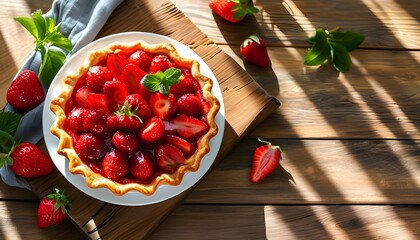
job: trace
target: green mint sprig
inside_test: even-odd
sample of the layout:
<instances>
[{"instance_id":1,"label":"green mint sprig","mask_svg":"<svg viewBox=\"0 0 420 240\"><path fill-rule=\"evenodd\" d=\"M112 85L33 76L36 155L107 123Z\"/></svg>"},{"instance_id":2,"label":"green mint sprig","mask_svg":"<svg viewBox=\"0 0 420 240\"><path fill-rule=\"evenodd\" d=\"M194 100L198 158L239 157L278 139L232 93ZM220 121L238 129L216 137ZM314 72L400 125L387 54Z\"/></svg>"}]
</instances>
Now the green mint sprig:
<instances>
[{"instance_id":1,"label":"green mint sprig","mask_svg":"<svg viewBox=\"0 0 420 240\"><path fill-rule=\"evenodd\" d=\"M38 75L44 86L47 90L58 71L64 63L66 57L65 52L70 53L73 47L71 41L62 34L59 30L60 24L55 25L55 22L53 18L45 18L42 14L42 10L38 10L32 13L32 19L27 17L17 17L14 19L18 22L32 34L35 39L35 50L41 53L42 62L39 71Z\"/></svg>"},{"instance_id":2,"label":"green mint sprig","mask_svg":"<svg viewBox=\"0 0 420 240\"><path fill-rule=\"evenodd\" d=\"M342 33L338 27L328 31L322 28L318 28L316 31L316 35L307 39L308 42L312 44L312 46L305 57L304 62L305 65L312 66L323 64L326 60L330 59L332 63L336 70L340 72L344 72L348 71L352 62L350 57L349 52L355 49L364 41L365 37L361 33L349 31L343 32Z\"/></svg>"},{"instance_id":3,"label":"green mint sprig","mask_svg":"<svg viewBox=\"0 0 420 240\"><path fill-rule=\"evenodd\" d=\"M144 76L141 82L142 84L148 91L153 92L159 91L166 96L168 96L170 92L169 87L176 84L180 82L180 78L182 75L181 70L180 70L176 68L169 68L164 71L165 72L159 71L154 74L148 74Z\"/></svg>"},{"instance_id":4,"label":"green mint sprig","mask_svg":"<svg viewBox=\"0 0 420 240\"><path fill-rule=\"evenodd\" d=\"M8 112L1 110L0 113L0 168L6 163L11 164L12 160L7 154L10 153L16 142L13 136L15 133L22 117L20 114L13 112Z\"/></svg>"}]
</instances>

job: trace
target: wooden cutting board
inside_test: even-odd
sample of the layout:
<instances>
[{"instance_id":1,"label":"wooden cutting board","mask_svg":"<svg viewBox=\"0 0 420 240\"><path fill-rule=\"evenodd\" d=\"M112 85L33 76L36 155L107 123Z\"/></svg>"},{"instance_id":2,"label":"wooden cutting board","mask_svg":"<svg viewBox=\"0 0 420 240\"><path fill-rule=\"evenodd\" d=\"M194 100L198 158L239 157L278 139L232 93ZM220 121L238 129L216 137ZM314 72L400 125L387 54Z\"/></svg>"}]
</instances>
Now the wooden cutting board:
<instances>
[{"instance_id":1,"label":"wooden cutting board","mask_svg":"<svg viewBox=\"0 0 420 240\"><path fill-rule=\"evenodd\" d=\"M236 144L277 108L281 105L278 100L270 96L252 79L250 75L216 45L202 32L180 11L169 1L165 0L148 1L144 0L126 0L115 10L99 34L97 38L117 33L134 31L151 32L168 36L183 43L195 51L209 66L218 80L222 92L225 109L225 129L222 144L214 166L223 159ZM64 189L72 202L73 208L70 213L70 218L81 230L88 237L92 239L141 239L147 237L177 206L192 190L191 189L171 199L156 204L136 207L131 207L109 204L95 199L83 193L68 182L56 169L51 175L31 180L30 184L33 190L39 197L43 197L58 187Z\"/></svg>"}]
</instances>

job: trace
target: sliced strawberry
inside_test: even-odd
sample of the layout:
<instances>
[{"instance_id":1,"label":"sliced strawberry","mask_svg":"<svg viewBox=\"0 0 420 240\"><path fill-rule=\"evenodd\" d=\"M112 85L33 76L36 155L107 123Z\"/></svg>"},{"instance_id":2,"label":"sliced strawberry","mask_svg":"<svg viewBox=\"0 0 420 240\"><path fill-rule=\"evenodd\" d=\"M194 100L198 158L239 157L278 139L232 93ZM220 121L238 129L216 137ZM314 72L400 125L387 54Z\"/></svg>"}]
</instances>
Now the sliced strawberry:
<instances>
[{"instance_id":1,"label":"sliced strawberry","mask_svg":"<svg viewBox=\"0 0 420 240\"><path fill-rule=\"evenodd\" d=\"M106 65L107 67L111 72L114 78L118 80L120 79L123 69L126 64L123 58L113 53L110 53L107 57Z\"/></svg>"},{"instance_id":2,"label":"sliced strawberry","mask_svg":"<svg viewBox=\"0 0 420 240\"><path fill-rule=\"evenodd\" d=\"M127 64L124 68L122 72L121 76L119 80L125 83L128 87L131 93L139 93L138 85L143 77L147 74L145 72L135 65L133 64Z\"/></svg>"},{"instance_id":3,"label":"sliced strawberry","mask_svg":"<svg viewBox=\"0 0 420 240\"><path fill-rule=\"evenodd\" d=\"M129 172L129 168L128 159L125 153L118 149L114 149L107 153L102 162L102 167L103 171L108 178L115 181L123 177Z\"/></svg>"},{"instance_id":4,"label":"sliced strawberry","mask_svg":"<svg viewBox=\"0 0 420 240\"><path fill-rule=\"evenodd\" d=\"M126 101L127 101L129 106L131 106L131 110L138 110L134 113L138 116L144 121L148 120L151 116L152 118L152 111L147 101L139 94L131 94L126 97Z\"/></svg>"},{"instance_id":5,"label":"sliced strawberry","mask_svg":"<svg viewBox=\"0 0 420 240\"><path fill-rule=\"evenodd\" d=\"M178 109L181 114L185 114L185 115L198 117L202 112L202 107L201 98L200 98L193 94L188 93L183 95L178 99L177 103Z\"/></svg>"},{"instance_id":6,"label":"sliced strawberry","mask_svg":"<svg viewBox=\"0 0 420 240\"><path fill-rule=\"evenodd\" d=\"M192 76L190 70L186 68L183 68L181 69L182 73L182 77L179 83L176 84L171 86L170 88L170 92L176 96L178 98L185 94L190 93L194 93L194 87L193 82L197 82L196 81Z\"/></svg>"},{"instance_id":7,"label":"sliced strawberry","mask_svg":"<svg viewBox=\"0 0 420 240\"><path fill-rule=\"evenodd\" d=\"M186 159L185 158L183 152L178 148L172 145L168 144L161 144L155 149L155 153L156 161L158 165L162 170L171 172L175 170L178 167L184 164Z\"/></svg>"},{"instance_id":8,"label":"sliced strawberry","mask_svg":"<svg viewBox=\"0 0 420 240\"><path fill-rule=\"evenodd\" d=\"M164 139L165 142L177 147L186 155L184 156L189 156L193 154L194 153L196 149L194 145L186 140L178 136L172 135L166 135L165 134Z\"/></svg>"},{"instance_id":9,"label":"sliced strawberry","mask_svg":"<svg viewBox=\"0 0 420 240\"><path fill-rule=\"evenodd\" d=\"M141 128L138 134L141 140L147 143L154 143L160 140L164 135L165 131L165 127L163 121L159 118L155 117L151 117L148 121L147 120Z\"/></svg>"},{"instance_id":10,"label":"sliced strawberry","mask_svg":"<svg viewBox=\"0 0 420 240\"><path fill-rule=\"evenodd\" d=\"M250 174L250 180L253 184L259 182L275 170L279 166L281 158L281 150L279 146L275 146L268 142L260 140L261 142L265 144L257 148L254 152L252 163L252 166Z\"/></svg>"},{"instance_id":11,"label":"sliced strawberry","mask_svg":"<svg viewBox=\"0 0 420 240\"><path fill-rule=\"evenodd\" d=\"M172 94L170 94L167 96L159 92L156 92L150 97L149 102L150 105L155 116L156 116L162 119L167 119L171 117L175 112L177 108L177 101L176 97Z\"/></svg>"},{"instance_id":12,"label":"sliced strawberry","mask_svg":"<svg viewBox=\"0 0 420 240\"><path fill-rule=\"evenodd\" d=\"M151 92L140 82L138 85L138 91L139 93L142 97L144 99L147 101L149 101L150 98L153 94L153 92Z\"/></svg>"},{"instance_id":13,"label":"sliced strawberry","mask_svg":"<svg viewBox=\"0 0 420 240\"><path fill-rule=\"evenodd\" d=\"M121 131L117 131L113 136L112 139L112 143L114 147L119 149L127 153L134 153L139 147L140 143L138 138L134 133Z\"/></svg>"},{"instance_id":14,"label":"sliced strawberry","mask_svg":"<svg viewBox=\"0 0 420 240\"><path fill-rule=\"evenodd\" d=\"M158 55L154 57L151 62L149 72L151 73L155 73L159 71L165 72L164 71L167 69L172 66L172 64L169 58L165 55Z\"/></svg>"},{"instance_id":15,"label":"sliced strawberry","mask_svg":"<svg viewBox=\"0 0 420 240\"><path fill-rule=\"evenodd\" d=\"M163 122L164 124L165 134L169 135L173 135L177 134L177 132L175 126L172 122L173 121L168 120L164 120Z\"/></svg>"},{"instance_id":16,"label":"sliced strawberry","mask_svg":"<svg viewBox=\"0 0 420 240\"><path fill-rule=\"evenodd\" d=\"M77 90L75 98L77 104L82 107L88 109L102 109L106 111L108 111L107 105L105 100L105 96L102 94L97 93L93 93L86 87L82 87Z\"/></svg>"},{"instance_id":17,"label":"sliced strawberry","mask_svg":"<svg viewBox=\"0 0 420 240\"><path fill-rule=\"evenodd\" d=\"M152 157L148 152L142 151L138 151L133 155L130 166L130 173L137 179L141 181L146 181L150 180L153 175L155 174L156 168L155 164Z\"/></svg>"},{"instance_id":18,"label":"sliced strawberry","mask_svg":"<svg viewBox=\"0 0 420 240\"><path fill-rule=\"evenodd\" d=\"M138 50L129 56L128 60L129 62L134 64L137 66L145 72L149 72L150 66L152 61L152 57L149 54L142 50Z\"/></svg>"},{"instance_id":19,"label":"sliced strawberry","mask_svg":"<svg viewBox=\"0 0 420 240\"><path fill-rule=\"evenodd\" d=\"M129 90L127 86L127 85L122 82L118 81L109 81L105 83L104 88L104 93L106 101L107 106L110 112L114 112L119 110L118 106L121 105L121 107L124 103L126 96L129 95Z\"/></svg>"},{"instance_id":20,"label":"sliced strawberry","mask_svg":"<svg viewBox=\"0 0 420 240\"><path fill-rule=\"evenodd\" d=\"M193 117L182 114L172 119L172 123L178 134L180 136L191 142L196 140L206 133L209 129L209 125L205 122Z\"/></svg>"},{"instance_id":21,"label":"sliced strawberry","mask_svg":"<svg viewBox=\"0 0 420 240\"><path fill-rule=\"evenodd\" d=\"M105 82L107 81L111 81L113 76L112 75L108 68L103 66L94 66L90 67L86 75L86 82L87 86L91 92L98 93L103 93L103 87Z\"/></svg>"}]
</instances>

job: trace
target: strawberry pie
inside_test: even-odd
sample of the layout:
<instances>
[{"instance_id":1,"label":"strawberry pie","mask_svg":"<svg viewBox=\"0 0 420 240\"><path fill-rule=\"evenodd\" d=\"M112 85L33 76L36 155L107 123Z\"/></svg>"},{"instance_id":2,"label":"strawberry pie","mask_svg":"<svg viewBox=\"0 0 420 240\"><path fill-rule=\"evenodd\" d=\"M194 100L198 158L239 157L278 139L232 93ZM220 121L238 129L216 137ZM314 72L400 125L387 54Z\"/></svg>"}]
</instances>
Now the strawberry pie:
<instances>
[{"instance_id":1,"label":"strawberry pie","mask_svg":"<svg viewBox=\"0 0 420 240\"><path fill-rule=\"evenodd\" d=\"M209 142L217 133L215 117L220 107L219 101L211 92L213 81L199 72L199 63L195 60L183 58L170 43L164 43L152 45L140 40L132 43L114 43L104 49L90 52L84 64L76 72L65 77L62 81L62 91L59 96L53 99L50 106L56 117L50 131L59 138L58 153L69 159L69 171L74 174L81 174L85 176L87 185L93 188L104 187L110 189L115 195L122 195L132 190L136 190L146 195L152 195L160 184L178 185L187 171L197 171L203 158L210 150Z\"/></svg>"}]
</instances>

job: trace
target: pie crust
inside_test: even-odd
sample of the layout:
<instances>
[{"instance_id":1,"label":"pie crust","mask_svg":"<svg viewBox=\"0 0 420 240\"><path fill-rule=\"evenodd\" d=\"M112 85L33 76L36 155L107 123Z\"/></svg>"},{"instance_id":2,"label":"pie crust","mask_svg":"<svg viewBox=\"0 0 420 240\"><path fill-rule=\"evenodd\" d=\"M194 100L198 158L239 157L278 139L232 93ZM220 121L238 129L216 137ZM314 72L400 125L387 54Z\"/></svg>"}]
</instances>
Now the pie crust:
<instances>
[{"instance_id":1,"label":"pie crust","mask_svg":"<svg viewBox=\"0 0 420 240\"><path fill-rule=\"evenodd\" d=\"M116 42L109 45L105 49L89 52L84 64L76 72L65 77L62 81L62 91L59 96L55 98L51 101L50 108L56 116L55 120L50 130L53 134L59 138L59 143L57 152L67 158L69 162L69 171L73 174L80 174L85 176L86 184L92 188L98 188L102 187L107 188L112 191L115 195L122 195L132 190L138 191L146 195L152 195L160 184L179 185L182 180L185 173L191 171L197 171L203 158L210 150L209 141L217 134L218 128L215 121L215 117L219 110L220 104L218 100L211 92L213 84L211 79L201 74L199 70L199 64L196 60L183 58L178 53L172 44L168 43L153 44L149 44L142 40L129 43ZM82 76L88 71L90 66L98 65L100 61L106 58L109 53L117 53L121 51L129 52L141 49L147 52L155 54L166 54L174 62L179 66L191 68L191 72L193 76L199 83L203 92L203 98L210 103L210 109L206 116L206 120L209 126L209 131L202 136L197 142L197 149L195 153L186 160L185 165L180 166L174 173L162 173L148 183L121 183L113 181L102 175L94 171L80 159L75 150L72 138L64 129L64 124L66 119L65 108L67 100L72 96L73 90L78 80Z\"/></svg>"}]
</instances>

